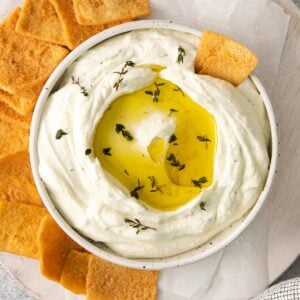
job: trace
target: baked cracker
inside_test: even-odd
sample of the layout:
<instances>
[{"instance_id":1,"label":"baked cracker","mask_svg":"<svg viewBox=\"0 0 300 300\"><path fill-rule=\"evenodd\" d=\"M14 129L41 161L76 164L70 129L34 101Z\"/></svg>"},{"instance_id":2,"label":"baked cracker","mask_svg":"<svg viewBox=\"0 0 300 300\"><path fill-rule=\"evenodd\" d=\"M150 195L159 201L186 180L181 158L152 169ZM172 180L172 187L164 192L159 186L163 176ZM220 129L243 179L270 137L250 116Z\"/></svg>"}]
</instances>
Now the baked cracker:
<instances>
[{"instance_id":1,"label":"baked cracker","mask_svg":"<svg viewBox=\"0 0 300 300\"><path fill-rule=\"evenodd\" d=\"M20 127L24 129L29 129L31 120L32 112L30 112L25 116L19 114L14 110L7 105L7 104L2 101L1 96L0 97L0 120L2 120L12 124L16 127ZM6 139L6 143L10 141Z\"/></svg>"},{"instance_id":2,"label":"baked cracker","mask_svg":"<svg viewBox=\"0 0 300 300\"><path fill-rule=\"evenodd\" d=\"M25 116L32 112L35 104L35 99L30 99L10 94L0 89L0 101L1 101L7 104L7 105L18 113Z\"/></svg>"},{"instance_id":3,"label":"baked cracker","mask_svg":"<svg viewBox=\"0 0 300 300\"><path fill-rule=\"evenodd\" d=\"M49 0L26 0L22 7L21 13L16 26L16 32L22 35L49 42L62 45L66 45L65 39L61 24L57 14L53 6Z\"/></svg>"},{"instance_id":4,"label":"baked cracker","mask_svg":"<svg viewBox=\"0 0 300 300\"><path fill-rule=\"evenodd\" d=\"M75 250L71 250L65 261L61 276L60 283L67 289L76 294L86 294L86 278L88 271L88 266L91 254L86 253L82 253Z\"/></svg>"},{"instance_id":5,"label":"baked cracker","mask_svg":"<svg viewBox=\"0 0 300 300\"><path fill-rule=\"evenodd\" d=\"M35 186L32 176L30 167L28 150L19 152L3 157L0 161L0 200L4 200L13 202L17 202L29 204L37 206L43 206L42 202Z\"/></svg>"},{"instance_id":6,"label":"baked cracker","mask_svg":"<svg viewBox=\"0 0 300 300\"><path fill-rule=\"evenodd\" d=\"M36 236L41 221L46 214L46 209L39 207L20 203L4 201L0 201L0 250L37 259L38 255L38 250Z\"/></svg>"},{"instance_id":7,"label":"baked cracker","mask_svg":"<svg viewBox=\"0 0 300 300\"><path fill-rule=\"evenodd\" d=\"M74 49L78 45L93 35L103 30L104 26L103 25L89 26L83 26L79 24L76 19L72 0L51 0L51 2L55 8L61 22L65 37L67 45L69 49Z\"/></svg>"},{"instance_id":8,"label":"baked cracker","mask_svg":"<svg viewBox=\"0 0 300 300\"><path fill-rule=\"evenodd\" d=\"M1 115L0 117L0 160L5 157L20 151L26 151L28 148L29 133L28 130L23 129L17 126L14 126L14 124L4 121L6 120L1 119ZM0 194L4 192L1 192L0 190ZM0 169L0 173L1 175L1 171ZM0 185L1 187L1 182Z\"/></svg>"},{"instance_id":9,"label":"baked cracker","mask_svg":"<svg viewBox=\"0 0 300 300\"><path fill-rule=\"evenodd\" d=\"M117 21L120 22L141 17L146 16L150 14L150 9L149 5L148 0L92 0L94 1L86 0L73 0L76 18L79 24L84 25L94 25L105 24Z\"/></svg>"},{"instance_id":10,"label":"baked cracker","mask_svg":"<svg viewBox=\"0 0 300 300\"><path fill-rule=\"evenodd\" d=\"M223 79L232 83L233 85L238 86L255 68L258 62L256 55L244 46L223 35L211 31L205 30L202 34L195 63L195 69L196 73L204 74Z\"/></svg>"},{"instance_id":11,"label":"baked cracker","mask_svg":"<svg viewBox=\"0 0 300 300\"><path fill-rule=\"evenodd\" d=\"M81 246L80 246L65 234L64 232L56 223L50 216L46 216L43 220L39 229L38 236L38 245L39 251L40 269L42 274L47 278L55 281L60 282L61 275L67 258L72 249L84 252Z\"/></svg>"},{"instance_id":12,"label":"baked cracker","mask_svg":"<svg viewBox=\"0 0 300 300\"><path fill-rule=\"evenodd\" d=\"M86 287L87 291L87 300L108 300L113 299L132 300L132 299L147 300L156 299L157 291L157 287L158 271L151 271L132 269L114 264L103 260L92 255L89 264L89 269L87 277L87 283Z\"/></svg>"},{"instance_id":13,"label":"baked cracker","mask_svg":"<svg viewBox=\"0 0 300 300\"><path fill-rule=\"evenodd\" d=\"M18 34L15 31L16 24L20 14L20 10L18 7L0 26L0 88L9 93L29 98L38 97L42 84L49 76L61 60L68 54L68 50L66 48L28 37ZM36 92L30 96L22 92L27 91L31 89ZM34 90L37 86L38 88Z\"/></svg>"}]
</instances>

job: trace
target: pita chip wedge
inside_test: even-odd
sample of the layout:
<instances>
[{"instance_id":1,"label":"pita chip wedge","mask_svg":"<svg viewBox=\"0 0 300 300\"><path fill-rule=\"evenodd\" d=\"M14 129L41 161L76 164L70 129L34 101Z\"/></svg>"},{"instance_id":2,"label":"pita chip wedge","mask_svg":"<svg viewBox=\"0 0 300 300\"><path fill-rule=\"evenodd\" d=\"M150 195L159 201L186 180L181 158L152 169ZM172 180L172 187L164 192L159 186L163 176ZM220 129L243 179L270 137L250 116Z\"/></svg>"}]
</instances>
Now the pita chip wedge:
<instances>
[{"instance_id":1,"label":"pita chip wedge","mask_svg":"<svg viewBox=\"0 0 300 300\"><path fill-rule=\"evenodd\" d=\"M60 282L62 272L67 258L71 250L76 250L84 252L83 248L66 235L63 231L50 216L46 216L43 220L39 229L38 236L38 244L40 265L40 269L42 274L47 278L54 281Z\"/></svg>"},{"instance_id":2,"label":"pita chip wedge","mask_svg":"<svg viewBox=\"0 0 300 300\"><path fill-rule=\"evenodd\" d=\"M49 0L26 0L22 8L20 16L18 20L16 28L16 32L22 35L61 45L66 45L65 39L60 21L56 12L53 6Z\"/></svg>"},{"instance_id":3,"label":"pita chip wedge","mask_svg":"<svg viewBox=\"0 0 300 300\"><path fill-rule=\"evenodd\" d=\"M103 30L104 26L103 25L89 26L83 26L77 23L76 19L72 0L51 0L51 2L55 8L61 22L65 37L67 45L69 49L74 49L78 45L93 35Z\"/></svg>"},{"instance_id":4,"label":"pita chip wedge","mask_svg":"<svg viewBox=\"0 0 300 300\"><path fill-rule=\"evenodd\" d=\"M237 87L255 68L258 62L256 55L246 47L221 34L206 30L203 31L195 63L195 69L196 73L213 76L230 82Z\"/></svg>"},{"instance_id":5,"label":"pita chip wedge","mask_svg":"<svg viewBox=\"0 0 300 300\"><path fill-rule=\"evenodd\" d=\"M30 112L25 116L19 114L5 103L2 100L1 95L0 97L0 120L5 121L12 124L15 127L20 127L23 129L29 129L31 120L32 112ZM10 141L6 139L6 143Z\"/></svg>"},{"instance_id":6,"label":"pita chip wedge","mask_svg":"<svg viewBox=\"0 0 300 300\"><path fill-rule=\"evenodd\" d=\"M0 161L1 163L1 159L5 157L20 151L26 151L28 148L29 133L28 130L20 128L19 126L14 126L14 124L7 122L6 121L1 119L1 115L0 117ZM1 192L0 190L0 196L3 192L4 191ZM0 173L1 175L1 171L0 169ZM1 182L0 185L1 187Z\"/></svg>"},{"instance_id":7,"label":"pita chip wedge","mask_svg":"<svg viewBox=\"0 0 300 300\"><path fill-rule=\"evenodd\" d=\"M0 250L37 259L38 255L38 250L36 236L37 238L37 232L41 221L46 214L46 209L30 205L20 203L4 201L0 201Z\"/></svg>"},{"instance_id":8,"label":"pita chip wedge","mask_svg":"<svg viewBox=\"0 0 300 300\"><path fill-rule=\"evenodd\" d=\"M152 300L156 299L157 291L157 287L158 271L151 271L132 269L113 264L96 257L93 254L89 262L89 269L87 277L87 300L108 300L115 299L130 300L134 299L145 300Z\"/></svg>"},{"instance_id":9,"label":"pita chip wedge","mask_svg":"<svg viewBox=\"0 0 300 300\"><path fill-rule=\"evenodd\" d=\"M69 254L65 262L61 276L60 283L66 288L72 292L76 294L86 294L86 278L88 271L88 267L91 254L86 253L82 253L73 249Z\"/></svg>"},{"instance_id":10,"label":"pita chip wedge","mask_svg":"<svg viewBox=\"0 0 300 300\"><path fill-rule=\"evenodd\" d=\"M148 0L96 0L92 1L88 0L73 0L76 18L79 24L86 25L94 25L105 24L117 21L120 22L141 17L146 16L150 14L150 9L149 5Z\"/></svg>"},{"instance_id":11,"label":"pita chip wedge","mask_svg":"<svg viewBox=\"0 0 300 300\"><path fill-rule=\"evenodd\" d=\"M0 101L4 102L6 104L11 108L21 115L25 116L32 112L36 101L35 99L30 99L10 94L0 89Z\"/></svg>"},{"instance_id":12,"label":"pita chip wedge","mask_svg":"<svg viewBox=\"0 0 300 300\"><path fill-rule=\"evenodd\" d=\"M0 88L9 93L29 98L38 97L40 89L44 82L49 76L58 64L69 52L66 48L35 39L26 37L15 32L16 24L20 14L20 10L18 7L0 26ZM31 90L31 95L22 92Z\"/></svg>"},{"instance_id":13,"label":"pita chip wedge","mask_svg":"<svg viewBox=\"0 0 300 300\"><path fill-rule=\"evenodd\" d=\"M80 25L77 21L75 15L73 1L71 0L50 0L55 8L60 19L64 32L67 43L68 49L73 49L81 43L90 37L99 32L110 27L120 24L120 22L113 22L108 24L102 25L90 25L92 26L84 25Z\"/></svg>"},{"instance_id":14,"label":"pita chip wedge","mask_svg":"<svg viewBox=\"0 0 300 300\"><path fill-rule=\"evenodd\" d=\"M32 176L29 161L29 156L28 151L22 151L14 154L3 157L0 161L0 200L4 200L12 202L16 202L30 204L36 206L43 206L42 202L38 193L35 186Z\"/></svg>"}]
</instances>

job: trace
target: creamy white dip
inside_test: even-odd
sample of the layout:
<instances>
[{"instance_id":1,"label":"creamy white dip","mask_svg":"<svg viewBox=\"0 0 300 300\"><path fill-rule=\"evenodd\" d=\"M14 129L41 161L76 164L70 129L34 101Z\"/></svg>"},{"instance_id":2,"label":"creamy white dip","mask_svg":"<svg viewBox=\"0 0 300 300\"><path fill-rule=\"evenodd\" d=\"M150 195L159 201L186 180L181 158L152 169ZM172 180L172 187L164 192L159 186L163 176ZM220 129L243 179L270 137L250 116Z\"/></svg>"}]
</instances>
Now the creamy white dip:
<instances>
[{"instance_id":1,"label":"creamy white dip","mask_svg":"<svg viewBox=\"0 0 300 300\"><path fill-rule=\"evenodd\" d=\"M38 143L39 167L40 175L56 207L71 225L83 235L95 241L103 242L116 252L126 257L165 257L191 249L203 243L241 217L255 204L263 188L268 171L269 161L268 151L269 131L268 123L262 99L249 78L238 88L222 80L194 73L194 61L200 38L189 34L168 30L136 30L105 41L84 54L67 70L57 91L51 94L47 100L41 122ZM167 212L157 211L148 207L138 200L130 196L130 192L102 168L98 159L92 155L85 155L85 150L93 147L95 129L104 112L112 101L121 95L133 92L153 83L158 74L145 67L130 68L118 90L112 88L118 77L114 72L120 70L126 61L132 61L137 65L152 64L166 66L159 76L176 84L197 103L206 109L214 116L217 126L217 144L214 168L214 180L210 187L204 190L190 202L174 211ZM136 230L124 222L125 218L136 219L157 230L146 230L136 235ZM154 128L151 132L159 132L161 127L173 128L174 124L162 124L158 121L150 121L143 126ZM182 64L177 64L178 46L185 49L186 55ZM68 134L56 140L56 133L60 128ZM141 144L147 144L147 136L140 134ZM206 202L206 211L202 210L198 204L202 201ZM80 85L72 84L72 77L80 80ZM83 95L81 85L89 95Z\"/></svg>"}]
</instances>

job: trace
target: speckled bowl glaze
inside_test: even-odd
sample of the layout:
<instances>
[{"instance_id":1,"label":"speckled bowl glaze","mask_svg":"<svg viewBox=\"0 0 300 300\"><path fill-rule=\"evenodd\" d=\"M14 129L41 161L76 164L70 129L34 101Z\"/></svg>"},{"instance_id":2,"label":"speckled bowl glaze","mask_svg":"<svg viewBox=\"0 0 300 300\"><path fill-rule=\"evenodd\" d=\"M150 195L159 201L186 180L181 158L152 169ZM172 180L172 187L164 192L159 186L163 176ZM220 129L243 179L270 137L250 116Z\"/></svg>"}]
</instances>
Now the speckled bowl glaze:
<instances>
[{"instance_id":1,"label":"speckled bowl glaze","mask_svg":"<svg viewBox=\"0 0 300 300\"><path fill-rule=\"evenodd\" d=\"M157 259L128 259L117 254L110 249L105 244L94 242L81 235L74 229L67 222L56 208L49 195L39 175L38 164L37 142L41 118L47 98L55 88L61 77L69 66L86 51L102 42L119 34L135 30L153 28L174 30L189 33L198 36L202 36L200 31L186 26L174 24L170 21L152 20L145 20L128 23L113 27L98 34L92 37L83 43L70 53L58 66L52 74L45 85L41 93L35 108L31 125L30 136L30 157L33 176L40 195L45 205L49 212L62 229L74 240L84 248L95 255L113 263L133 268L146 269L161 269L185 265L205 258L221 250L231 242L244 231L247 226L251 223L262 207L269 193L275 173L276 166L278 145L276 124L273 109L269 98L260 80L253 74L251 78L261 95L265 105L270 124L271 132L271 138L270 153L271 159L269 171L264 189L256 203L250 211L242 218L215 236L208 242L200 246L183 253L174 256Z\"/></svg>"}]
</instances>

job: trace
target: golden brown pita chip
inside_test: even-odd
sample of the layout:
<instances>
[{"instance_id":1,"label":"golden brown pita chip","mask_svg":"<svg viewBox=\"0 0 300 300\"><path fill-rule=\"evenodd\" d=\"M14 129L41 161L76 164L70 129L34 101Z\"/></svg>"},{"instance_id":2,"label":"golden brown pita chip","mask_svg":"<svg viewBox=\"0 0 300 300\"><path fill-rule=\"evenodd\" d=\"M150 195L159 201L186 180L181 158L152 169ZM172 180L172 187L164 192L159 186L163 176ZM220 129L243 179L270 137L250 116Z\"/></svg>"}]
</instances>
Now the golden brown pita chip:
<instances>
[{"instance_id":1,"label":"golden brown pita chip","mask_svg":"<svg viewBox=\"0 0 300 300\"><path fill-rule=\"evenodd\" d=\"M244 46L223 35L205 30L207 31L203 31L195 63L195 69L197 73L213 76L230 82L236 86L240 84L254 69L258 62L257 58L254 53Z\"/></svg>"},{"instance_id":2,"label":"golden brown pita chip","mask_svg":"<svg viewBox=\"0 0 300 300\"><path fill-rule=\"evenodd\" d=\"M4 200L13 202L17 202L29 204L37 206L43 206L42 202L37 191L32 177L29 160L29 155L27 151L20 152L7 156L3 157L0 161L0 200Z\"/></svg>"},{"instance_id":3,"label":"golden brown pita chip","mask_svg":"<svg viewBox=\"0 0 300 300\"><path fill-rule=\"evenodd\" d=\"M61 277L65 262L71 250L83 251L83 248L66 235L63 231L50 216L46 216L43 220L39 229L38 236L38 243L39 253L40 267L41 273L47 278L59 282Z\"/></svg>"},{"instance_id":4,"label":"golden brown pita chip","mask_svg":"<svg viewBox=\"0 0 300 300\"><path fill-rule=\"evenodd\" d=\"M1 101L7 104L7 105L18 113L25 116L26 115L33 111L34 106L36 101L35 99L29 99L10 94L0 89L0 101Z\"/></svg>"},{"instance_id":5,"label":"golden brown pita chip","mask_svg":"<svg viewBox=\"0 0 300 300\"><path fill-rule=\"evenodd\" d=\"M69 254L65 262L61 276L60 283L66 288L72 292L76 294L86 294L86 278L88 271L88 266L91 254L86 253L82 253L75 250L72 250Z\"/></svg>"},{"instance_id":6,"label":"golden brown pita chip","mask_svg":"<svg viewBox=\"0 0 300 300\"><path fill-rule=\"evenodd\" d=\"M100 299L107 300L115 299L130 300L134 299L145 300L156 299L157 291L157 287L158 271L151 271L132 269L113 264L96 257L93 254L89 262L89 269L87 277L87 300L96 300Z\"/></svg>"},{"instance_id":7,"label":"golden brown pita chip","mask_svg":"<svg viewBox=\"0 0 300 300\"><path fill-rule=\"evenodd\" d=\"M7 92L29 98L37 97L40 91L40 86L49 76L61 60L68 54L68 50L63 47L21 35L16 33L15 30L16 24L20 14L20 9L16 9L0 26L0 88ZM23 91L27 91L28 89L36 92L30 96L27 94L23 94ZM38 86L39 88L35 91L34 88Z\"/></svg>"},{"instance_id":8,"label":"golden brown pita chip","mask_svg":"<svg viewBox=\"0 0 300 300\"><path fill-rule=\"evenodd\" d=\"M19 114L14 110L7 105L1 101L1 95L0 97L0 120L5 121L9 123L11 123L16 127L20 127L24 129L29 129L31 120L31 116L32 114L31 112L29 113L25 116ZM5 140L8 142L9 142L7 139Z\"/></svg>"},{"instance_id":9,"label":"golden brown pita chip","mask_svg":"<svg viewBox=\"0 0 300 300\"><path fill-rule=\"evenodd\" d=\"M16 32L23 35L49 42L62 45L66 45L66 44L61 24L57 14L53 6L50 2L50 0L26 0L22 8L20 16L18 20L16 28Z\"/></svg>"},{"instance_id":10,"label":"golden brown pita chip","mask_svg":"<svg viewBox=\"0 0 300 300\"><path fill-rule=\"evenodd\" d=\"M94 1L86 0L73 0L76 18L79 24L86 25L94 25L105 24L117 21L120 22L141 17L146 16L150 14L150 9L149 5L148 0L92 0Z\"/></svg>"},{"instance_id":11,"label":"golden brown pita chip","mask_svg":"<svg viewBox=\"0 0 300 300\"><path fill-rule=\"evenodd\" d=\"M63 28L67 43L68 48L73 49L78 45L93 35L103 30L104 26L103 25L89 26L83 26L77 23L75 16L73 4L73 0L50 0L55 8L61 22Z\"/></svg>"},{"instance_id":12,"label":"golden brown pita chip","mask_svg":"<svg viewBox=\"0 0 300 300\"><path fill-rule=\"evenodd\" d=\"M38 250L36 236L37 238L37 232L41 221L46 214L46 209L30 205L19 203L4 201L0 201L0 250L9 252L33 258L38 258Z\"/></svg>"},{"instance_id":13,"label":"golden brown pita chip","mask_svg":"<svg viewBox=\"0 0 300 300\"><path fill-rule=\"evenodd\" d=\"M28 148L28 142L29 134L28 130L26 130L7 122L2 120L0 116L0 160L6 156L13 154L20 151L26 151ZM2 192L0 191L0 196ZM0 169L0 173L1 175L1 171ZM1 187L1 182L0 185Z\"/></svg>"}]
</instances>

